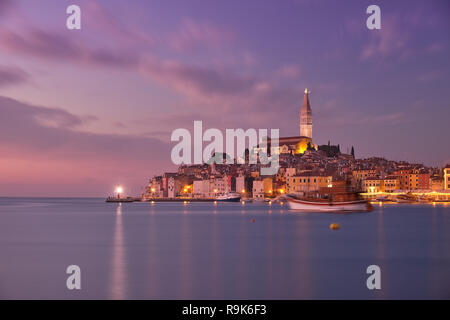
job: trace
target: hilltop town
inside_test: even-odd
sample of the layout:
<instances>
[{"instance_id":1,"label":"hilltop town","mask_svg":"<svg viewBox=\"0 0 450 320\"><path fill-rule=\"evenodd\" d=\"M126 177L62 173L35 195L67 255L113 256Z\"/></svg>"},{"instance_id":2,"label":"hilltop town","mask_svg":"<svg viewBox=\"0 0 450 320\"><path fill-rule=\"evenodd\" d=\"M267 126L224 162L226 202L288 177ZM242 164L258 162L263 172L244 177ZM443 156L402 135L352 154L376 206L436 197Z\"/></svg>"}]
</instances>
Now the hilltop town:
<instances>
[{"instance_id":1,"label":"hilltop town","mask_svg":"<svg viewBox=\"0 0 450 320\"><path fill-rule=\"evenodd\" d=\"M253 199L273 198L287 194L299 194L318 190L325 187L331 187L345 180L354 189L369 197L385 193L433 193L435 197L441 197L447 201L450 196L450 165L443 168L430 168L420 164L413 164L402 161L392 161L377 157L356 160L353 146L350 154L342 153L339 145L316 145L312 138L312 111L309 99L309 92L305 90L303 101L300 112L300 135L292 137L280 137L278 147L269 147L270 153L276 153L279 158L279 171L273 176L261 176L261 164L250 161L248 148L244 156L246 162L241 164L234 162L232 164L216 163L221 157L228 159L226 154L213 154L209 163L190 165L180 165L177 172L167 172L151 178L142 195L143 200L162 198L212 198L232 192L240 193L242 198Z\"/></svg>"}]
</instances>

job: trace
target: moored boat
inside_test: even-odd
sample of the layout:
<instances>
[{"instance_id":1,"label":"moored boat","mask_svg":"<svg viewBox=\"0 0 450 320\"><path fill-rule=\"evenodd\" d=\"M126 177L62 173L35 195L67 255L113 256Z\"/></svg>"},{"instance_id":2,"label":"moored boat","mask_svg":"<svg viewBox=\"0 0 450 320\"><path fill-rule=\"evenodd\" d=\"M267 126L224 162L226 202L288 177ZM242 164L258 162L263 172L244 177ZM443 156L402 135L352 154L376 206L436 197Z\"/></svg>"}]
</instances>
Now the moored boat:
<instances>
[{"instance_id":1,"label":"moored boat","mask_svg":"<svg viewBox=\"0 0 450 320\"><path fill-rule=\"evenodd\" d=\"M225 193L227 194L220 195L215 198L215 201L222 202L239 202L241 198L241 195L238 193Z\"/></svg>"},{"instance_id":2,"label":"moored boat","mask_svg":"<svg viewBox=\"0 0 450 320\"><path fill-rule=\"evenodd\" d=\"M407 194L400 194L402 195L397 195L394 201L398 203L412 203L416 201L416 198L411 195Z\"/></svg>"},{"instance_id":3,"label":"moored boat","mask_svg":"<svg viewBox=\"0 0 450 320\"><path fill-rule=\"evenodd\" d=\"M333 201L332 199L310 198L300 198L288 197L287 199L290 209L295 210L303 211L324 212L363 212L372 211L373 209L372 205L368 201L364 199L359 200L341 201Z\"/></svg>"},{"instance_id":4,"label":"moored boat","mask_svg":"<svg viewBox=\"0 0 450 320\"><path fill-rule=\"evenodd\" d=\"M375 199L377 202L384 202L391 201L388 196L380 196Z\"/></svg>"},{"instance_id":5,"label":"moored boat","mask_svg":"<svg viewBox=\"0 0 450 320\"><path fill-rule=\"evenodd\" d=\"M351 187L349 181L343 181L340 183L336 183L336 185L332 187L325 187L321 188L317 191L305 193L300 197L298 196L288 195L287 199L290 209L299 211L320 212L365 212L372 211L373 207L367 199L362 198L362 196Z\"/></svg>"},{"instance_id":6,"label":"moored boat","mask_svg":"<svg viewBox=\"0 0 450 320\"><path fill-rule=\"evenodd\" d=\"M429 196L423 195L422 195L417 198L417 200L418 202L423 203L431 203L433 202L433 198Z\"/></svg>"}]
</instances>

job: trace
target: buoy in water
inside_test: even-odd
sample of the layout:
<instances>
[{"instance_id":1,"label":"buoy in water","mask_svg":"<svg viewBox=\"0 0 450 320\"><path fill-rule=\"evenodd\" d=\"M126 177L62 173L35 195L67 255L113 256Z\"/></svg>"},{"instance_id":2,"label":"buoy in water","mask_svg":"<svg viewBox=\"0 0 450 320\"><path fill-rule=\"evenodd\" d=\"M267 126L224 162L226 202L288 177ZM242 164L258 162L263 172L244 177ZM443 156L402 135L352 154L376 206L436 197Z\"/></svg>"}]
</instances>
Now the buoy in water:
<instances>
[{"instance_id":1,"label":"buoy in water","mask_svg":"<svg viewBox=\"0 0 450 320\"><path fill-rule=\"evenodd\" d=\"M330 225L330 229L335 230L339 229L340 227L338 223L333 223L331 224Z\"/></svg>"},{"instance_id":2,"label":"buoy in water","mask_svg":"<svg viewBox=\"0 0 450 320\"><path fill-rule=\"evenodd\" d=\"M250 220L253 224L255 221L255 219L253 218Z\"/></svg>"}]
</instances>

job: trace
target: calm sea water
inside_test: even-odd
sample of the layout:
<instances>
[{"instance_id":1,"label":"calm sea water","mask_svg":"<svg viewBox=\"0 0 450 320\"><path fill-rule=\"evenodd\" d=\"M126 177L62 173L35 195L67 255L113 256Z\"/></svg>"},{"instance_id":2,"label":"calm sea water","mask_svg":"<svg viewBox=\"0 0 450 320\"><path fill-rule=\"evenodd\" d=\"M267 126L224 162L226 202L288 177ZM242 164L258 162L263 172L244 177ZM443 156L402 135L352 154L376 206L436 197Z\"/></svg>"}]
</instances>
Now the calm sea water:
<instances>
[{"instance_id":1,"label":"calm sea water","mask_svg":"<svg viewBox=\"0 0 450 320\"><path fill-rule=\"evenodd\" d=\"M181 203L141 203L109 204L100 199L56 199L0 198L0 298L9 299L266 299L450 299L450 205L376 205L373 212L346 215L290 212L286 206L250 203L245 204ZM373 264L381 267L381 290L368 290L366 286L366 267ZM81 290L67 290L66 285L66 267L77 264L81 269ZM340 230L329 230L329 224L335 222L341 225Z\"/></svg>"}]
</instances>

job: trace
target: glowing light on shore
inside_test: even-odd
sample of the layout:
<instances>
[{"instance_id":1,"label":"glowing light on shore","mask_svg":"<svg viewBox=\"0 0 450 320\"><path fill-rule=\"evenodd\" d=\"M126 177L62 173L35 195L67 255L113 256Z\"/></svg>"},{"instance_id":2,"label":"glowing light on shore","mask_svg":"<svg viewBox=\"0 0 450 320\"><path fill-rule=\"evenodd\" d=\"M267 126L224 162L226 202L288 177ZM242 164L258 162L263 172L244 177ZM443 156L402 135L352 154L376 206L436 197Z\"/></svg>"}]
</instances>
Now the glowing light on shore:
<instances>
[{"instance_id":1,"label":"glowing light on shore","mask_svg":"<svg viewBox=\"0 0 450 320\"><path fill-rule=\"evenodd\" d=\"M115 190L116 193L119 194L123 193L123 187L121 186L117 186Z\"/></svg>"}]
</instances>

